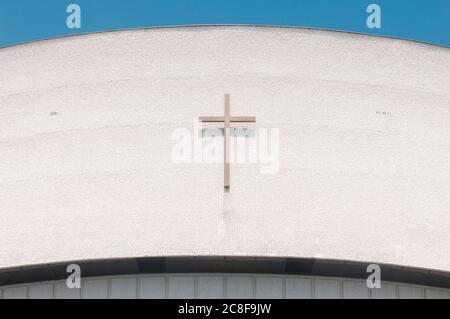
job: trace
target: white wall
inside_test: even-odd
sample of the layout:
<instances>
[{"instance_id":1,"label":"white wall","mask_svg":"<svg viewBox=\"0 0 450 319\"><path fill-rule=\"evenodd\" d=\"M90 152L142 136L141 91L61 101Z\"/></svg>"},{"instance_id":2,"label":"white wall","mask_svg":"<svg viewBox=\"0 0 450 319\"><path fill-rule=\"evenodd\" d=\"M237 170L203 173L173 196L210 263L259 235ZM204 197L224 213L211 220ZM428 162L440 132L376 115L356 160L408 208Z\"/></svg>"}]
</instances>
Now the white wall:
<instances>
[{"instance_id":1,"label":"white wall","mask_svg":"<svg viewBox=\"0 0 450 319\"><path fill-rule=\"evenodd\" d=\"M71 37L0 49L0 268L60 261L143 256L185 256L208 255L309 257L384 263L450 271L450 160L450 50L406 41L349 34L297 29L242 27L197 27L117 32ZM193 164L177 165L171 161L172 131L180 127L191 129L199 115L223 115L223 93L232 93L232 115L256 115L258 128L278 128L280 133L280 171L274 175L261 175L258 165L232 165L232 193L223 195L222 165Z\"/></svg>"},{"instance_id":2,"label":"white wall","mask_svg":"<svg viewBox=\"0 0 450 319\"><path fill-rule=\"evenodd\" d=\"M123 276L91 278L82 280L81 289L68 289L64 281L49 282L5 287L0 287L0 298L9 299L17 298L22 299L146 299L220 299L226 298L235 299L328 299L449 299L450 290L411 285L406 285L387 282L382 284L381 289L368 289L364 280L317 277L238 274L180 274L166 275Z\"/></svg>"}]
</instances>

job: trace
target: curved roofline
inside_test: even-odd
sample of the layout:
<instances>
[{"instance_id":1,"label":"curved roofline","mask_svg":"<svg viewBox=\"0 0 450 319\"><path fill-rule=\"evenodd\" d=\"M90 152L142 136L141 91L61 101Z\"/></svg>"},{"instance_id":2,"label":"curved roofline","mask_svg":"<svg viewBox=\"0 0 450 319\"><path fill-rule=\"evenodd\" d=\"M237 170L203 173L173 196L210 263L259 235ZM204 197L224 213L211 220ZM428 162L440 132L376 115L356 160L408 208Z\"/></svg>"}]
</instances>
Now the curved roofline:
<instances>
[{"instance_id":1,"label":"curved roofline","mask_svg":"<svg viewBox=\"0 0 450 319\"><path fill-rule=\"evenodd\" d=\"M9 48L24 45L40 42L55 40L63 38L73 37L97 34L116 32L132 31L143 30L185 28L210 27L245 27L268 28L278 28L306 30L313 30L339 33L384 38L409 42L425 45L433 46L441 48L450 49L450 47L443 45L414 39L385 35L376 34L361 32L343 30L311 27L297 26L271 25L257 24L194 24L190 25L178 25L156 26L133 28L116 29L77 33L73 34L61 35L47 37L10 45L0 46L0 50L5 48Z\"/></svg>"},{"instance_id":2,"label":"curved roofline","mask_svg":"<svg viewBox=\"0 0 450 319\"><path fill-rule=\"evenodd\" d=\"M61 262L49 264L33 265L0 270L0 286L6 286L50 281L63 280L67 278L66 267L71 264L78 264L81 268L83 278L126 275L151 274L213 273L235 273L307 276L326 277L349 278L366 280L369 275L367 271L367 266L374 263L350 261L309 258L259 257L207 256L192 257L180 256L178 257L140 257L113 259L105 259ZM384 264L379 264L381 268L381 277L382 281L450 289L450 273L446 272L408 267Z\"/></svg>"}]
</instances>

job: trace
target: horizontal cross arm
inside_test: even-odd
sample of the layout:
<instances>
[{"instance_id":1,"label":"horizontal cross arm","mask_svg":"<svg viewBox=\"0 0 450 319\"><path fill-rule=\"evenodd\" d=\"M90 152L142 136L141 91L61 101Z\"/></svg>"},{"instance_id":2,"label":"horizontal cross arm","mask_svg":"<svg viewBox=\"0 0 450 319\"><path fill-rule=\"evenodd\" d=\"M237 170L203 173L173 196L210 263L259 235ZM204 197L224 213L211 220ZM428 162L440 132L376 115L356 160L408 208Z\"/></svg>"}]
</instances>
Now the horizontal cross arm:
<instances>
[{"instance_id":1,"label":"horizontal cross arm","mask_svg":"<svg viewBox=\"0 0 450 319\"><path fill-rule=\"evenodd\" d=\"M221 116L209 116L207 117L201 117L198 119L202 122L213 122L211 123L225 122L225 117ZM240 123L249 122L256 122L256 117L230 117L230 122L234 122L237 123L242 122Z\"/></svg>"},{"instance_id":2,"label":"horizontal cross arm","mask_svg":"<svg viewBox=\"0 0 450 319\"><path fill-rule=\"evenodd\" d=\"M247 116L237 117L232 117L234 116L230 117L230 122L256 122L256 117L250 117L252 116L246 117Z\"/></svg>"},{"instance_id":3,"label":"horizontal cross arm","mask_svg":"<svg viewBox=\"0 0 450 319\"><path fill-rule=\"evenodd\" d=\"M225 120L225 118L220 116L204 116L206 117L201 117L198 119L202 122L224 122Z\"/></svg>"}]
</instances>

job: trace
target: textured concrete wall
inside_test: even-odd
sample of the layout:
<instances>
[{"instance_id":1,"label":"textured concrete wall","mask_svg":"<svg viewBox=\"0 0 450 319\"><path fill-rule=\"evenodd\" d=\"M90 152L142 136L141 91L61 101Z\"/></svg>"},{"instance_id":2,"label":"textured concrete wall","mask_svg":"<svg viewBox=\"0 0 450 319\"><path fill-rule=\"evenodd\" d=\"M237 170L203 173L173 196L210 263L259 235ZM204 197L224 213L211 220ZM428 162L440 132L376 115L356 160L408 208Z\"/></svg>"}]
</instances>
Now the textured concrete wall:
<instances>
[{"instance_id":1,"label":"textured concrete wall","mask_svg":"<svg viewBox=\"0 0 450 319\"><path fill-rule=\"evenodd\" d=\"M383 283L380 289L368 289L365 280L358 280L334 278L296 276L233 274L186 274L166 275L156 275L101 277L82 280L80 289L68 289L65 281L44 282L27 285L0 287L0 299L109 299L203 299L207 298L218 299L226 298L241 299L314 299L416 299L450 299L450 289L437 289L423 286L399 284L387 282Z\"/></svg>"},{"instance_id":2,"label":"textured concrete wall","mask_svg":"<svg viewBox=\"0 0 450 319\"><path fill-rule=\"evenodd\" d=\"M140 256L199 255L285 256L311 257L386 263L450 271L450 72L450 49L390 39L311 30L245 27L194 27L103 33L39 42L0 50L0 268L70 260ZM232 114L237 115L256 115L258 128L278 128L280 133L280 171L273 175L262 175L258 164L232 164L232 193L223 194L222 164L176 164L171 161L172 131L180 127L191 129L199 115L223 115L223 93L232 93Z\"/></svg>"}]
</instances>

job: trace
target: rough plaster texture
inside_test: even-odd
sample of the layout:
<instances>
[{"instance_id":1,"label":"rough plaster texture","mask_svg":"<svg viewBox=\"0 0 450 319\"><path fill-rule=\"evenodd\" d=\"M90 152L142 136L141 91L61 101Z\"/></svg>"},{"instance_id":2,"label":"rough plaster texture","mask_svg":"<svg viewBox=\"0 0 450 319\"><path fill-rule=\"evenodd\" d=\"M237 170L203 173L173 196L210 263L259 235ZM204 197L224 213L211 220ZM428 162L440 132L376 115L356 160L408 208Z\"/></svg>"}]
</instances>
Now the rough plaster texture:
<instances>
[{"instance_id":1,"label":"rough plaster texture","mask_svg":"<svg viewBox=\"0 0 450 319\"><path fill-rule=\"evenodd\" d=\"M71 260L144 256L198 255L275 256L311 257L385 263L450 271L450 49L391 39L311 30L251 27L193 27L104 33L44 41L0 50L0 268ZM224 93L232 94L232 115L256 115L256 128L278 128L280 133L280 171L273 175L261 175L259 164L232 164L232 193L223 194L222 164L176 164L171 161L172 131L183 126L193 131L193 122L201 115L222 115Z\"/></svg>"}]
</instances>

